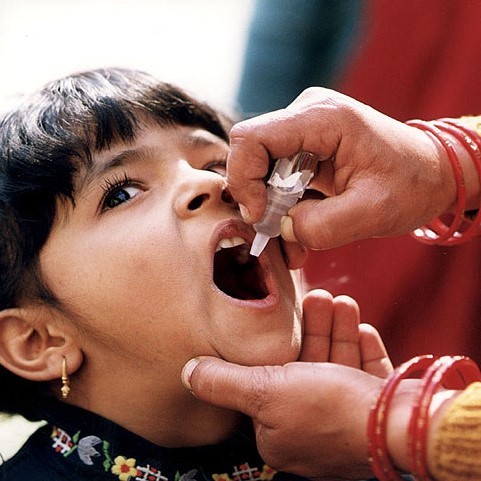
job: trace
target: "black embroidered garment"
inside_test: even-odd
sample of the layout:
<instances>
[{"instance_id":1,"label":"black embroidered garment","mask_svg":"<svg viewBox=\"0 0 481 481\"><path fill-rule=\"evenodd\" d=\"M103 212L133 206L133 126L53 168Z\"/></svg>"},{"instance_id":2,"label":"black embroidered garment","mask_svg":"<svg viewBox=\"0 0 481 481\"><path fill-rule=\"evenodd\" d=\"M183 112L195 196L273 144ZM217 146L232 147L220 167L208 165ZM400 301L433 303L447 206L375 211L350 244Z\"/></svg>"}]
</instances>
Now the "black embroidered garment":
<instances>
[{"instance_id":1,"label":"black embroidered garment","mask_svg":"<svg viewBox=\"0 0 481 481\"><path fill-rule=\"evenodd\" d=\"M48 414L44 416L48 423L34 433L15 456L0 466L0 479L16 481L53 481L57 480L90 481L229 481L298 481L304 479L293 475L277 473L265 464L258 455L250 429L239 430L227 441L218 445L193 448L162 448L93 413L60 402L49 406Z\"/></svg>"},{"instance_id":2,"label":"black embroidered garment","mask_svg":"<svg viewBox=\"0 0 481 481\"><path fill-rule=\"evenodd\" d=\"M88 411L55 401L42 411L48 423L33 434L16 455L0 466L0 481L13 481L156 481L305 481L305 479L291 474L277 472L265 464L258 454L249 421L227 441L217 445L192 448L163 448L152 443L102 417ZM406 475L405 480L413 479Z\"/></svg>"}]
</instances>

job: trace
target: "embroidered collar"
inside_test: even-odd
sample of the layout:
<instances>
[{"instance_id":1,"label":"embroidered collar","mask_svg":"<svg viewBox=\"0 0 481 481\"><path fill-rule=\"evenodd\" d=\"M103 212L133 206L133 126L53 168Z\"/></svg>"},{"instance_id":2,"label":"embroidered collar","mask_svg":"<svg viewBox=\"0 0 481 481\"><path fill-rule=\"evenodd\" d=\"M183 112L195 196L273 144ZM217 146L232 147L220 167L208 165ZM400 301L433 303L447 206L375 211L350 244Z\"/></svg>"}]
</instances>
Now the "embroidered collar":
<instances>
[{"instance_id":1,"label":"embroidered collar","mask_svg":"<svg viewBox=\"0 0 481 481\"><path fill-rule=\"evenodd\" d=\"M146 463L138 462L136 458L113 453L110 447L110 442L95 435L82 436L81 431L77 431L72 437L60 427L53 427L51 436L53 450L65 458L70 456L76 452L81 462L88 466L94 466L94 458L100 457L105 472L109 472L113 475L117 476L120 481L196 481L199 469L191 469L186 472L176 471L174 479L170 480L169 477L162 475L161 462L156 466ZM212 473L210 481L271 481L277 472L265 464L259 467L251 465L246 461L241 464L232 466L232 473Z\"/></svg>"},{"instance_id":2,"label":"embroidered collar","mask_svg":"<svg viewBox=\"0 0 481 481\"><path fill-rule=\"evenodd\" d=\"M87 475L104 473L105 479L125 481L269 481L276 477L276 472L264 463L257 453L250 429L237 431L231 439L218 445L193 448L166 448L157 446L150 442L99 416L79 408L58 403L54 410L50 409L48 416L51 428L49 441L52 454L58 461L68 465L67 470L81 471Z\"/></svg>"}]
</instances>

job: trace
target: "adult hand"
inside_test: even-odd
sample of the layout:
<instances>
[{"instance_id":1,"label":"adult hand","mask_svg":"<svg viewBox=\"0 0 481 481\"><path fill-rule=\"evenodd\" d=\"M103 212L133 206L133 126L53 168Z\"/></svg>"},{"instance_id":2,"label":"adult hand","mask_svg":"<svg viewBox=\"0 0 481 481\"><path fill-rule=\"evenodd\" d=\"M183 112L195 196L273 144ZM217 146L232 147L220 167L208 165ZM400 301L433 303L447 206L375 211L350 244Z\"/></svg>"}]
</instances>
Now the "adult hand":
<instances>
[{"instance_id":1,"label":"adult hand","mask_svg":"<svg viewBox=\"0 0 481 481\"><path fill-rule=\"evenodd\" d=\"M291 209L282 227L282 236L288 240L297 240L307 247L317 249L330 248L363 238L404 234L449 210L456 198L456 189L452 171L444 153L421 131L386 116L359 102L336 92L321 88L310 88L305 91L287 108L238 123L230 130L231 150L227 163L227 179L231 193L240 204L245 220L253 223L259 219L265 209L266 193L264 180L269 168L269 160L292 155L301 150L308 151L320 156L319 173L311 182L311 186L329 197L323 200L307 200L299 203Z\"/></svg>"},{"instance_id":2,"label":"adult hand","mask_svg":"<svg viewBox=\"0 0 481 481\"><path fill-rule=\"evenodd\" d=\"M270 466L280 471L289 472L310 478L321 478L361 479L372 477L368 462L368 448L366 436L367 420L372 403L378 393L382 380L357 369L332 363L291 363L284 366L247 367L231 364L213 357L201 357L194 361L198 363L191 373L186 384L196 397L206 402L245 413L253 419L258 450L264 461ZM193 365L187 365L190 371Z\"/></svg>"},{"instance_id":3,"label":"adult hand","mask_svg":"<svg viewBox=\"0 0 481 481\"><path fill-rule=\"evenodd\" d=\"M366 427L368 413L382 381L377 375L386 376L392 368L381 340L375 329L359 323L359 310L357 304L347 296L332 297L327 291L315 290L307 295L303 303L305 326L302 361L281 366L245 367L232 364L216 358L202 357L188 362L183 373L183 382L199 399L223 407L243 412L254 420L258 449L265 462L276 469L314 478L321 478L325 476L354 477L370 476L367 454ZM368 369L374 376L355 368ZM346 366L324 361L334 361L346 364Z\"/></svg>"}]
</instances>

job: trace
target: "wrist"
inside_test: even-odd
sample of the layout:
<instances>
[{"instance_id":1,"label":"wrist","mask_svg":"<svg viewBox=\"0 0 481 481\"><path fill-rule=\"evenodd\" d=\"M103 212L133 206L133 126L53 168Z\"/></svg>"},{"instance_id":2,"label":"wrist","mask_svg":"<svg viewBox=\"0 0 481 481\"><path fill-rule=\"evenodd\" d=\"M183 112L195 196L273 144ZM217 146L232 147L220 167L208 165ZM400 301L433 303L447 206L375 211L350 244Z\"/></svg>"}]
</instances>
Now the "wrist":
<instances>
[{"instance_id":1,"label":"wrist","mask_svg":"<svg viewBox=\"0 0 481 481\"><path fill-rule=\"evenodd\" d=\"M460 131L453 128L444 132L446 136L452 144L461 167L466 190L466 211L474 210L479 208L481 196L481 184L479 176L473 156L475 150L479 150L469 138ZM461 119L454 120L458 125L471 130L473 134L479 137L479 133L475 131L471 127L471 122L462 123ZM457 198L453 198L452 206L454 207ZM481 120L481 117L474 118ZM446 119L448 122L452 119ZM445 128L450 125L444 125ZM473 120L473 117L468 118Z\"/></svg>"},{"instance_id":2,"label":"wrist","mask_svg":"<svg viewBox=\"0 0 481 481\"><path fill-rule=\"evenodd\" d=\"M468 192L467 204L468 210L479 208L481 200L481 185L479 181L477 181L477 173L472 160L465 148L462 153L460 153L464 168L467 173L466 177L467 183L467 194ZM477 137L481 139L481 116L465 116L455 120L460 125L473 132Z\"/></svg>"},{"instance_id":3,"label":"wrist","mask_svg":"<svg viewBox=\"0 0 481 481\"><path fill-rule=\"evenodd\" d=\"M481 187L481 140L478 133L454 119L445 118L428 122L419 120L407 121L408 124L421 130L434 142L439 149L440 169L446 179L448 204L443 212L445 215L433 219L424 226L419 227L413 232L413 236L420 241L428 244L453 245L462 243L481 233L481 211L479 207ZM448 162L451 167L451 177L455 180L456 189L454 205L452 201L452 183L446 173L445 167Z\"/></svg>"},{"instance_id":4,"label":"wrist","mask_svg":"<svg viewBox=\"0 0 481 481\"><path fill-rule=\"evenodd\" d=\"M401 479L399 471L411 472L418 480L431 481L430 470L431 466L429 458L433 436L437 434L439 421L434 422L430 416L442 417L450 401L455 395L456 391L445 391L444 387L451 390L458 389L481 379L481 372L473 361L463 356L445 356L438 358L431 355L414 357L395 369L388 377L374 406L372 407L368 423L369 452L372 471L380 481L392 481ZM406 379L420 373L422 378L416 380Z\"/></svg>"},{"instance_id":5,"label":"wrist","mask_svg":"<svg viewBox=\"0 0 481 481\"><path fill-rule=\"evenodd\" d=\"M387 424L387 450L391 458L394 465L401 471L408 472L410 468L409 437L408 433L412 410L412 406L414 405L419 394L421 383L420 379L407 379L402 382L397 390L388 413Z\"/></svg>"}]
</instances>

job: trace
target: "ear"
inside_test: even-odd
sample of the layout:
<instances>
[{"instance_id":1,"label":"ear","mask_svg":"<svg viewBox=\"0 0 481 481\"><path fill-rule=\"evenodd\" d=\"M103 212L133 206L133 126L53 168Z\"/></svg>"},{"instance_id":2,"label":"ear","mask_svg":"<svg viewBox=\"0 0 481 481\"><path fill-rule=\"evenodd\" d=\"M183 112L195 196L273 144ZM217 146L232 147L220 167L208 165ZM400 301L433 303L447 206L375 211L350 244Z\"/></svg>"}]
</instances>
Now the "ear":
<instances>
[{"instance_id":1,"label":"ear","mask_svg":"<svg viewBox=\"0 0 481 481\"><path fill-rule=\"evenodd\" d=\"M13 308L0 311L0 364L13 373L23 378L34 381L49 381L60 377L63 358L67 361L68 374L75 372L80 366L82 362L82 352L75 341L76 337L71 333L61 328L63 322L56 322L54 315L46 307L31 306L25 307Z\"/></svg>"}]
</instances>

